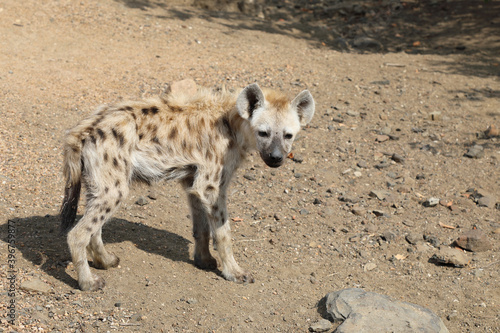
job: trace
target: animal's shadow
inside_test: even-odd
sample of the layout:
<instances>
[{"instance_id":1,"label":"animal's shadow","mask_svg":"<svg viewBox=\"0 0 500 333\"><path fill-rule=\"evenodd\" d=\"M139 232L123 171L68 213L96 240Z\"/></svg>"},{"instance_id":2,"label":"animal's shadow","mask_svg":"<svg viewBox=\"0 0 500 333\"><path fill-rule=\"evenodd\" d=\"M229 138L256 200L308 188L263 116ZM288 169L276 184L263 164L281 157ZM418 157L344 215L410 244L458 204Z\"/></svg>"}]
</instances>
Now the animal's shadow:
<instances>
[{"instance_id":1,"label":"animal's shadow","mask_svg":"<svg viewBox=\"0 0 500 333\"><path fill-rule=\"evenodd\" d=\"M59 233L59 216L46 215L46 216L35 216L24 218L16 218L9 220L7 224L0 226L0 236L2 240L16 247L16 257L20 254L26 259L38 266L45 272L73 288L78 288L77 281L66 272L66 268L71 259L66 240L66 235ZM105 244L130 241L141 250L163 256L174 261L181 261L193 264L193 260L189 259L188 245L190 241L183 237L165 230L157 229L140 223L136 223L121 219L113 218L103 228L102 238ZM8 233L12 234L9 239ZM15 244L11 243L14 238Z\"/></svg>"}]
</instances>

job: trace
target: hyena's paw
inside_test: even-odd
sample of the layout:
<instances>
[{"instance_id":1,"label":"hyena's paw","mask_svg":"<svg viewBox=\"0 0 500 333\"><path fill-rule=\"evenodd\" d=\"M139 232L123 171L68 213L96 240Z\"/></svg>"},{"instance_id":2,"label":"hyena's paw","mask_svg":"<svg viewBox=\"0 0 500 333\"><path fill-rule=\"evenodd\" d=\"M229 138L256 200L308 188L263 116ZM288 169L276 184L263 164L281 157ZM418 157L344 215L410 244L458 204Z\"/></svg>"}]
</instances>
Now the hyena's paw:
<instances>
[{"instance_id":1,"label":"hyena's paw","mask_svg":"<svg viewBox=\"0 0 500 333\"><path fill-rule=\"evenodd\" d=\"M105 280L101 277L97 275L92 275L92 279L88 281L79 281L79 285L81 290L84 291L96 291L104 288L105 284Z\"/></svg>"},{"instance_id":2,"label":"hyena's paw","mask_svg":"<svg viewBox=\"0 0 500 333\"><path fill-rule=\"evenodd\" d=\"M238 283L254 283L255 281L251 273L243 271L244 272L231 273L223 272L223 275L226 280L232 281Z\"/></svg>"},{"instance_id":3,"label":"hyena's paw","mask_svg":"<svg viewBox=\"0 0 500 333\"><path fill-rule=\"evenodd\" d=\"M120 261L119 257L112 253L108 253L108 258L105 259L107 260L103 260L103 258L94 258L93 262L93 266L98 269L107 269L116 267L119 265Z\"/></svg>"},{"instance_id":4,"label":"hyena's paw","mask_svg":"<svg viewBox=\"0 0 500 333\"><path fill-rule=\"evenodd\" d=\"M213 257L210 255L207 257L203 257L195 255L194 258L194 262L195 266L201 269L211 270L215 270L217 267L217 260Z\"/></svg>"}]
</instances>

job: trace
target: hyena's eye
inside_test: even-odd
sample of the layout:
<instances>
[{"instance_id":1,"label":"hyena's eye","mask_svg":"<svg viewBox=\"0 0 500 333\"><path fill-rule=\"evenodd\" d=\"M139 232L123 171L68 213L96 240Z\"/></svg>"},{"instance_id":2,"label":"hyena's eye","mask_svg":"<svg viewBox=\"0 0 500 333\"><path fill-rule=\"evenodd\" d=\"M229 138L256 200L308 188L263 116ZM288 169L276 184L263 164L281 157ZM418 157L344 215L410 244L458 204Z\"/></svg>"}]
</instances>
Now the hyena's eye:
<instances>
[{"instance_id":1,"label":"hyena's eye","mask_svg":"<svg viewBox=\"0 0 500 333\"><path fill-rule=\"evenodd\" d=\"M293 134L288 133L284 135L284 138L288 140L292 139L293 138Z\"/></svg>"},{"instance_id":2,"label":"hyena's eye","mask_svg":"<svg viewBox=\"0 0 500 333\"><path fill-rule=\"evenodd\" d=\"M260 137L268 137L269 135L269 133L265 131L259 131L258 134Z\"/></svg>"}]
</instances>

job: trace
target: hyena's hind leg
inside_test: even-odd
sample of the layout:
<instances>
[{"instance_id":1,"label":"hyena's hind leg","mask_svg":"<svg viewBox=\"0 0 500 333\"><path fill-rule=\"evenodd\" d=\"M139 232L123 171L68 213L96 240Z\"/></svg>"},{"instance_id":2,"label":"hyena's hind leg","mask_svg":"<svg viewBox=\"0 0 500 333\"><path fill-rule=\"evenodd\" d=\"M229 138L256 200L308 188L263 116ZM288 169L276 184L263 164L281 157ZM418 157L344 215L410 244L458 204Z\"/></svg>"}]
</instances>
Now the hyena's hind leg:
<instances>
[{"instance_id":1,"label":"hyena's hind leg","mask_svg":"<svg viewBox=\"0 0 500 333\"><path fill-rule=\"evenodd\" d=\"M99 268L109 268L117 265L119 260L115 255L106 251L102 242L101 235L101 229L104 224L112 215L128 192L128 186L126 177L121 177L122 179L117 178L114 182L116 188L112 189L107 185L100 188L96 186L87 186L87 202L85 214L82 218L68 234L68 243L77 275L79 285L82 290L97 290L103 288L105 284L104 280L100 277L91 273L86 254L87 248L93 257L95 266Z\"/></svg>"},{"instance_id":2,"label":"hyena's hind leg","mask_svg":"<svg viewBox=\"0 0 500 333\"><path fill-rule=\"evenodd\" d=\"M196 196L190 193L188 196L191 212L193 224L193 236L195 240L194 262L196 266L202 269L217 269L217 261L211 254L209 249L210 233L210 227L207 214L200 199Z\"/></svg>"}]
</instances>

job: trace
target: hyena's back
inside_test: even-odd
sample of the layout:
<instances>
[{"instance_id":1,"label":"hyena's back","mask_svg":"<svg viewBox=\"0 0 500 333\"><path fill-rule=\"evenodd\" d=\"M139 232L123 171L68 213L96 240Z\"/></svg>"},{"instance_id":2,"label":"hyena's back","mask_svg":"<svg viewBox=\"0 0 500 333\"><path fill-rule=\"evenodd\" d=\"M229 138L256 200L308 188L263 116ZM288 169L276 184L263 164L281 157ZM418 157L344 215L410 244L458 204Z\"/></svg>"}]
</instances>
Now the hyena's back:
<instances>
[{"instance_id":1,"label":"hyena's back","mask_svg":"<svg viewBox=\"0 0 500 333\"><path fill-rule=\"evenodd\" d=\"M128 192L128 186L131 180L138 179L149 183L162 179L181 179L191 177L199 165L221 165L226 161L216 159L237 158L223 153L227 151L228 145L235 146L236 137L231 129L241 124L230 124L238 119L232 119L227 114L233 110L235 101L233 96L228 94L214 94L206 90L200 90L195 96L169 96L138 102L127 102L99 108L96 112L85 119L67 133L64 149L64 173L66 181L65 199L61 210L62 230L66 231L74 225L82 182L87 190L87 203L98 198L112 197L114 202L99 203L104 212L112 210ZM205 163L211 160L215 163Z\"/></svg>"}]
</instances>

